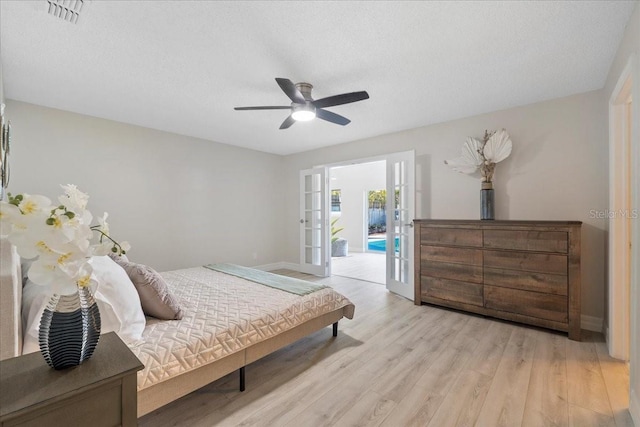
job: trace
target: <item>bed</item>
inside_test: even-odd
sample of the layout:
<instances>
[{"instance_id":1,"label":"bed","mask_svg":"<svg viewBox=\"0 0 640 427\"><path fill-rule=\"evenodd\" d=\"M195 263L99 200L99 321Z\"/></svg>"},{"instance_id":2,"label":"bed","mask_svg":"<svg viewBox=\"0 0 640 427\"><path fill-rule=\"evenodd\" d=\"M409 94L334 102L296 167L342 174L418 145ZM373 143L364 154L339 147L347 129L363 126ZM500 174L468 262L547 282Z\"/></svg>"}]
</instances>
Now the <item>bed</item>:
<instances>
[{"instance_id":1,"label":"bed","mask_svg":"<svg viewBox=\"0 0 640 427\"><path fill-rule=\"evenodd\" d=\"M183 310L182 320L165 321L147 317L141 340L129 347L145 366L138 374L138 416L144 415L160 407L235 371L239 371L243 389L245 366L322 328L333 325L335 337L338 321L344 317L353 318L354 306L347 298L327 287L302 295L298 295L210 268L198 267L161 273L175 297L179 300ZM0 360L22 354L21 308L22 280L19 257L14 247L2 238L0 245Z\"/></svg>"}]
</instances>

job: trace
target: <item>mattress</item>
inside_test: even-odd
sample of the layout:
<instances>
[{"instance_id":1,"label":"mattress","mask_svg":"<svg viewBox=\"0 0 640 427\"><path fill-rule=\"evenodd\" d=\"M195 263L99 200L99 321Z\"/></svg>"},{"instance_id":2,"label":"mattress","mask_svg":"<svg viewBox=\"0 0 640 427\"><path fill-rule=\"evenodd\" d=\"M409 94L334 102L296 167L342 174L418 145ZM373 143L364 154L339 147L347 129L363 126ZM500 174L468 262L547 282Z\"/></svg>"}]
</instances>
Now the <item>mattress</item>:
<instances>
[{"instance_id":1,"label":"mattress","mask_svg":"<svg viewBox=\"0 0 640 427\"><path fill-rule=\"evenodd\" d=\"M178 299L183 312L183 319L168 321L148 317L142 340L130 348L144 365L144 369L138 372L138 391L220 359L293 328L309 320L342 308L346 318L353 318L354 306L347 298L328 287L307 295L300 296L202 267L198 267L161 273L173 295Z\"/></svg>"}]
</instances>

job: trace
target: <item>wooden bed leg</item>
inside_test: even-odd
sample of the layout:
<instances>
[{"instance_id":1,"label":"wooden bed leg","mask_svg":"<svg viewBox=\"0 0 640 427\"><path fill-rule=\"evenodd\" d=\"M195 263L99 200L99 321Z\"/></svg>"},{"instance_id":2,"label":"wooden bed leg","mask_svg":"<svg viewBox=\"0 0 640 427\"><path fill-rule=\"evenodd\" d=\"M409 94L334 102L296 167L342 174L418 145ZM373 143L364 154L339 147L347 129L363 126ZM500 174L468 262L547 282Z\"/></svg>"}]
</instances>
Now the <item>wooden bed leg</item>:
<instances>
[{"instance_id":1,"label":"wooden bed leg","mask_svg":"<svg viewBox=\"0 0 640 427\"><path fill-rule=\"evenodd\" d=\"M244 366L239 369L239 377L240 387L239 385L240 392L244 392L245 390L245 368Z\"/></svg>"},{"instance_id":2,"label":"wooden bed leg","mask_svg":"<svg viewBox=\"0 0 640 427\"><path fill-rule=\"evenodd\" d=\"M338 333L338 322L334 322L336 323L333 323L333 337L337 337Z\"/></svg>"}]
</instances>

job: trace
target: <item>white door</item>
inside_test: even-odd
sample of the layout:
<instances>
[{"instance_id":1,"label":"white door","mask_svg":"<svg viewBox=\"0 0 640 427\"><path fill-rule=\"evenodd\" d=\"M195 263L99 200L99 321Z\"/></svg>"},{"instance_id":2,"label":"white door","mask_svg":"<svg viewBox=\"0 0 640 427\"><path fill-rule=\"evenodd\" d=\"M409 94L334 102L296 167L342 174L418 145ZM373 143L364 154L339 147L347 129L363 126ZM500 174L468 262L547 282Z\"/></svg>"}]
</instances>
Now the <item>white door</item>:
<instances>
[{"instance_id":1,"label":"white door","mask_svg":"<svg viewBox=\"0 0 640 427\"><path fill-rule=\"evenodd\" d=\"M330 269L329 254L330 256L328 219L329 203L328 177L326 168L316 168L300 171L300 268L303 272L324 277L330 276Z\"/></svg>"},{"instance_id":2,"label":"white door","mask_svg":"<svg viewBox=\"0 0 640 427\"><path fill-rule=\"evenodd\" d=\"M388 290L412 300L414 299L414 249L413 222L415 210L415 186L414 151L391 154L387 159L387 182L386 187L387 195L386 212L387 222L386 235L387 239L386 246L386 285Z\"/></svg>"}]
</instances>

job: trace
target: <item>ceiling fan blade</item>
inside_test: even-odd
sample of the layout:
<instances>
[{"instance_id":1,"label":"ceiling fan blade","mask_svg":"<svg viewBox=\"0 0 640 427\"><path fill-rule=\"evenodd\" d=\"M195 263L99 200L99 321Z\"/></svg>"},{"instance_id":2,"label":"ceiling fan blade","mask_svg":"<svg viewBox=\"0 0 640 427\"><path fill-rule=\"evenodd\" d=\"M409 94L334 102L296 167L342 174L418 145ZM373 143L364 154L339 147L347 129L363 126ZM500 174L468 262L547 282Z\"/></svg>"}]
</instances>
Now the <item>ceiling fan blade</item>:
<instances>
[{"instance_id":1,"label":"ceiling fan blade","mask_svg":"<svg viewBox=\"0 0 640 427\"><path fill-rule=\"evenodd\" d=\"M288 106L253 106L251 107L234 107L234 110L272 110L289 109L292 107Z\"/></svg>"},{"instance_id":2,"label":"ceiling fan blade","mask_svg":"<svg viewBox=\"0 0 640 427\"><path fill-rule=\"evenodd\" d=\"M279 129L286 129L290 127L294 124L296 120L290 115L283 121Z\"/></svg>"},{"instance_id":3,"label":"ceiling fan blade","mask_svg":"<svg viewBox=\"0 0 640 427\"><path fill-rule=\"evenodd\" d=\"M301 92L296 88L295 84L288 79L284 78L275 78L276 81L280 87L289 98L295 103L301 104L305 104L306 101Z\"/></svg>"},{"instance_id":4,"label":"ceiling fan blade","mask_svg":"<svg viewBox=\"0 0 640 427\"><path fill-rule=\"evenodd\" d=\"M317 108L322 108L345 104L359 101L364 100L369 98L368 92L364 91L355 92L342 94L328 97L316 100L311 103Z\"/></svg>"},{"instance_id":5,"label":"ceiling fan blade","mask_svg":"<svg viewBox=\"0 0 640 427\"><path fill-rule=\"evenodd\" d=\"M350 120L345 117L323 109L317 108L316 111L316 117L330 122L344 126L350 123Z\"/></svg>"}]
</instances>

